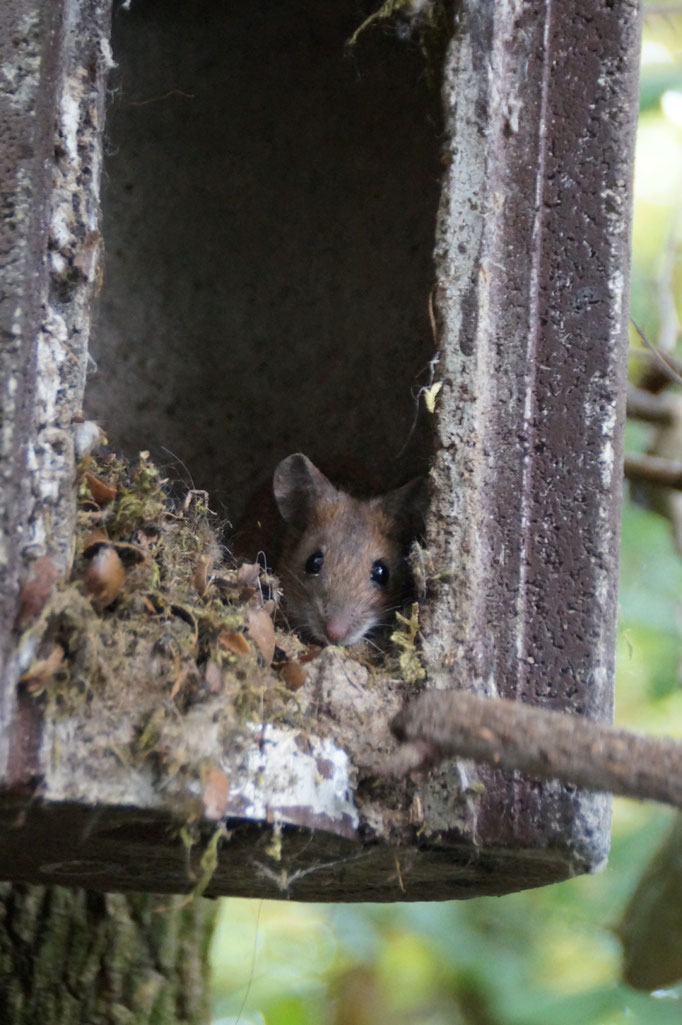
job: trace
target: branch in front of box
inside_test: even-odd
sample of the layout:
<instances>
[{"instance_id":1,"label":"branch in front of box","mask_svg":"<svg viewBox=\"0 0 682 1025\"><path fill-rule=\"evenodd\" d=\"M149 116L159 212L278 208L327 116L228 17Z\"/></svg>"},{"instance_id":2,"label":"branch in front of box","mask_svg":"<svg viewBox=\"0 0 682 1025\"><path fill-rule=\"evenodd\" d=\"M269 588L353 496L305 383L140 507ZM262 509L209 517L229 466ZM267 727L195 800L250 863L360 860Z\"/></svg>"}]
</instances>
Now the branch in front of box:
<instances>
[{"instance_id":1,"label":"branch in front of box","mask_svg":"<svg viewBox=\"0 0 682 1025\"><path fill-rule=\"evenodd\" d=\"M404 707L391 723L392 732L403 744L386 767L388 774L399 775L434 766L446 758L459 757L482 761L501 769L523 771L534 776L559 779L588 788L640 799L655 800L682 808L682 743L671 739L650 737L560 712L542 709L506 699L481 697L468 691L427 691Z\"/></svg>"}]
</instances>

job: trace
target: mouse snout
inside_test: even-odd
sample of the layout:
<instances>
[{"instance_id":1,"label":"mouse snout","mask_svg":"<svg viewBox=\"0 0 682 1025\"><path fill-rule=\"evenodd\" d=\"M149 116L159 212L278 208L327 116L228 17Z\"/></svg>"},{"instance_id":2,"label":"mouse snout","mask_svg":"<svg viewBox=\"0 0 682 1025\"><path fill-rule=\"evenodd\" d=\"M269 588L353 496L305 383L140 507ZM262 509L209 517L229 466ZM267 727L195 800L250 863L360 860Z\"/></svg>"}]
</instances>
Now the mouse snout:
<instances>
[{"instance_id":1,"label":"mouse snout","mask_svg":"<svg viewBox=\"0 0 682 1025\"><path fill-rule=\"evenodd\" d=\"M343 644L344 640L348 637L351 627L349 617L338 614L333 614L328 618L324 624L324 633L329 642L335 644Z\"/></svg>"}]
</instances>

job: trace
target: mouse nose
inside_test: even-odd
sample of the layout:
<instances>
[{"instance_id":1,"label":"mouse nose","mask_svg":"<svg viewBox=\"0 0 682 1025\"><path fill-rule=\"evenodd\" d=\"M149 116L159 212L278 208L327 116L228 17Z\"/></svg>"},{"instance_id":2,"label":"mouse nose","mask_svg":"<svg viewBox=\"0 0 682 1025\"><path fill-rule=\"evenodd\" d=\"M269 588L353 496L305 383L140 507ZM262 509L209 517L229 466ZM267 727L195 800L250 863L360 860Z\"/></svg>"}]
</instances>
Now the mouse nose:
<instances>
[{"instance_id":1,"label":"mouse nose","mask_svg":"<svg viewBox=\"0 0 682 1025\"><path fill-rule=\"evenodd\" d=\"M335 615L328 619L325 625L325 634L328 640L332 643L342 643L349 633L350 625L346 617Z\"/></svg>"}]
</instances>

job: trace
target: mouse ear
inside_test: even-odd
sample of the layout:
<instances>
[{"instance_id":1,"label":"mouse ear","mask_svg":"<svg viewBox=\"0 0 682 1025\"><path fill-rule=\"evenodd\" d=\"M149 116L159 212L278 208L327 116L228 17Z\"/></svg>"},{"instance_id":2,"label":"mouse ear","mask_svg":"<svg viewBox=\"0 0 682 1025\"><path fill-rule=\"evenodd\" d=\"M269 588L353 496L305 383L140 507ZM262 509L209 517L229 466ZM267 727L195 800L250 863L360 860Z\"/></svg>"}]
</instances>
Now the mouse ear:
<instances>
[{"instance_id":1,"label":"mouse ear","mask_svg":"<svg viewBox=\"0 0 682 1025\"><path fill-rule=\"evenodd\" d=\"M397 532L406 541L423 534L425 517L428 506L428 481L426 477L419 477L413 479L403 486L388 492L384 495L372 500L372 504L376 504L397 526Z\"/></svg>"},{"instance_id":2,"label":"mouse ear","mask_svg":"<svg viewBox=\"0 0 682 1025\"><path fill-rule=\"evenodd\" d=\"M335 499L337 492L331 483L303 453L295 453L282 460L275 469L273 479L273 492L279 511L286 522L300 530L304 530L309 522L312 509L322 501L330 501Z\"/></svg>"}]
</instances>

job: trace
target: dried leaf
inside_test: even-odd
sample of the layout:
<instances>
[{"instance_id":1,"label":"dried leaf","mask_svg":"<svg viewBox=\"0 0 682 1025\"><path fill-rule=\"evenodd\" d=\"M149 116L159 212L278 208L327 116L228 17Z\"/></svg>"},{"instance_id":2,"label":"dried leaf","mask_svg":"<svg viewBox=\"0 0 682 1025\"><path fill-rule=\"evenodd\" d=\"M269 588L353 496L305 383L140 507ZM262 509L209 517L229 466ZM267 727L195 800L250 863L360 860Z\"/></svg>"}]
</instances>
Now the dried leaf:
<instances>
[{"instance_id":1,"label":"dried leaf","mask_svg":"<svg viewBox=\"0 0 682 1025\"><path fill-rule=\"evenodd\" d=\"M214 766L202 767L202 777L203 793L202 797L205 817L214 820L219 820L224 816L227 805L229 790L229 779L223 771Z\"/></svg>"},{"instance_id":2,"label":"dried leaf","mask_svg":"<svg viewBox=\"0 0 682 1025\"><path fill-rule=\"evenodd\" d=\"M103 506L113 501L117 493L117 488L107 483L90 471L87 471L85 475L86 484L93 498L99 506Z\"/></svg>"},{"instance_id":3,"label":"dried leaf","mask_svg":"<svg viewBox=\"0 0 682 1025\"><path fill-rule=\"evenodd\" d=\"M135 546L149 557L150 552L150 548L158 542L160 535L159 531L154 529L152 525L147 524L144 529L135 531L133 537Z\"/></svg>"},{"instance_id":4,"label":"dried leaf","mask_svg":"<svg viewBox=\"0 0 682 1025\"><path fill-rule=\"evenodd\" d=\"M248 602L260 592L260 568L257 563L242 563L237 572L237 585L239 588L239 597L242 602Z\"/></svg>"},{"instance_id":5,"label":"dried leaf","mask_svg":"<svg viewBox=\"0 0 682 1025\"><path fill-rule=\"evenodd\" d=\"M85 552L90 548L95 545L103 542L108 544L109 540L106 531L101 528L94 528L85 536L83 543L83 551Z\"/></svg>"},{"instance_id":6,"label":"dried leaf","mask_svg":"<svg viewBox=\"0 0 682 1025\"><path fill-rule=\"evenodd\" d=\"M105 608L112 604L122 589L125 579L125 572L122 562L113 546L106 544L100 544L88 560L83 579L86 591L98 606Z\"/></svg>"},{"instance_id":7,"label":"dried leaf","mask_svg":"<svg viewBox=\"0 0 682 1025\"><path fill-rule=\"evenodd\" d=\"M213 660L209 660L206 665L205 669L204 678L209 692L213 694L217 694L222 693L224 681L222 672L217 663Z\"/></svg>"},{"instance_id":8,"label":"dried leaf","mask_svg":"<svg viewBox=\"0 0 682 1025\"><path fill-rule=\"evenodd\" d=\"M189 665L184 665L179 671L175 679L169 696L171 700L174 700L187 679L190 671Z\"/></svg>"},{"instance_id":9,"label":"dried leaf","mask_svg":"<svg viewBox=\"0 0 682 1025\"><path fill-rule=\"evenodd\" d=\"M423 395L426 408L429 413L433 414L435 411L436 398L442 387L443 383L442 381L438 381L429 387L423 390Z\"/></svg>"},{"instance_id":10,"label":"dried leaf","mask_svg":"<svg viewBox=\"0 0 682 1025\"><path fill-rule=\"evenodd\" d=\"M273 624L269 615L262 609L247 609L245 619L248 634L258 649L266 665L269 666L273 660L275 647L275 637Z\"/></svg>"},{"instance_id":11,"label":"dried leaf","mask_svg":"<svg viewBox=\"0 0 682 1025\"><path fill-rule=\"evenodd\" d=\"M318 656L323 650L322 646L316 645L310 645L305 653L299 657L298 661L302 664L308 663Z\"/></svg>"},{"instance_id":12,"label":"dried leaf","mask_svg":"<svg viewBox=\"0 0 682 1025\"><path fill-rule=\"evenodd\" d=\"M251 652L251 648L244 634L232 631L222 630L218 636L217 641L220 648L239 656L247 655Z\"/></svg>"},{"instance_id":13,"label":"dried leaf","mask_svg":"<svg viewBox=\"0 0 682 1025\"><path fill-rule=\"evenodd\" d=\"M19 631L23 629L36 618L45 605L51 593L59 574L55 565L49 556L44 556L37 559L31 564L29 577L23 586L19 600L19 606L15 625Z\"/></svg>"},{"instance_id":14,"label":"dried leaf","mask_svg":"<svg viewBox=\"0 0 682 1025\"><path fill-rule=\"evenodd\" d=\"M201 556L198 560L196 568L193 577L193 585L200 597L204 596L208 588L208 577L211 560L209 556Z\"/></svg>"},{"instance_id":15,"label":"dried leaf","mask_svg":"<svg viewBox=\"0 0 682 1025\"><path fill-rule=\"evenodd\" d=\"M49 654L46 658L35 661L26 673L21 676L19 682L26 685L28 691L34 694L44 690L61 666L65 653L63 648L58 644L54 644Z\"/></svg>"},{"instance_id":16,"label":"dried leaf","mask_svg":"<svg viewBox=\"0 0 682 1025\"><path fill-rule=\"evenodd\" d=\"M293 692L299 690L303 685L306 679L306 671L300 660L292 660L285 663L281 669L281 674L284 680L286 688Z\"/></svg>"}]
</instances>

